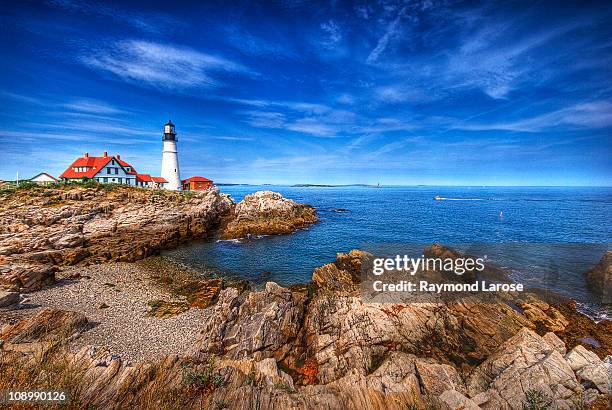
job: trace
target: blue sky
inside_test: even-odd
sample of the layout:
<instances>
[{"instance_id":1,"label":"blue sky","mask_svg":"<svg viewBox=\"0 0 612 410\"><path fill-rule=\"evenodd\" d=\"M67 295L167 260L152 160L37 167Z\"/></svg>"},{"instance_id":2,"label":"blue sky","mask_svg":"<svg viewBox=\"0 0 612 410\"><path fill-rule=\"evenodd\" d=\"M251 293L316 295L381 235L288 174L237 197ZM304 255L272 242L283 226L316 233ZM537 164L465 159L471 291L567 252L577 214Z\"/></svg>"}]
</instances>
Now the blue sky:
<instances>
[{"instance_id":1,"label":"blue sky","mask_svg":"<svg viewBox=\"0 0 612 410\"><path fill-rule=\"evenodd\" d=\"M52 0L45 2L11 2L0 9L1 63L0 68L0 178L29 177L43 170L57 175L83 151L119 153L140 172L159 174L161 162L161 129L170 117L177 126L182 176L202 175L223 183L338 183L490 185L612 185L612 7L610 3L516 2L391 1L369 2L226 2L222 6L200 2L115 2Z\"/></svg>"}]
</instances>

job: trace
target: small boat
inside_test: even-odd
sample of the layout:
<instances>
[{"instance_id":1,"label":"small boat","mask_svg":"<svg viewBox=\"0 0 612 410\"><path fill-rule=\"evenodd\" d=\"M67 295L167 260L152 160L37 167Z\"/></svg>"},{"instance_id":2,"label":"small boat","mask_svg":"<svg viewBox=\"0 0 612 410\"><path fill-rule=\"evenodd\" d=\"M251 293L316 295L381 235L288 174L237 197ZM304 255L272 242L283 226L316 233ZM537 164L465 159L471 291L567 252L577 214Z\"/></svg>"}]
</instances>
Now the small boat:
<instances>
[{"instance_id":1,"label":"small boat","mask_svg":"<svg viewBox=\"0 0 612 410\"><path fill-rule=\"evenodd\" d=\"M436 196L432 198L435 200L443 200L443 198L438 195L437 194Z\"/></svg>"}]
</instances>

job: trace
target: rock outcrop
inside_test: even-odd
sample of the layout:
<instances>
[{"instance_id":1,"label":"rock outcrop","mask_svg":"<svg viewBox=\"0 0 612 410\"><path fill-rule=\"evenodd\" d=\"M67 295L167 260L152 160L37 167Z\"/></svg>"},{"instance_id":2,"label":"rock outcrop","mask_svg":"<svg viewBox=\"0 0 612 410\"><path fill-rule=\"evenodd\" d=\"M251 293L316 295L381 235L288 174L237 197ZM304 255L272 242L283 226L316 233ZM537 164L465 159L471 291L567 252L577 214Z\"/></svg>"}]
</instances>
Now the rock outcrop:
<instances>
[{"instance_id":1,"label":"rock outcrop","mask_svg":"<svg viewBox=\"0 0 612 410\"><path fill-rule=\"evenodd\" d=\"M318 220L315 209L309 205L299 204L292 200L284 198L281 194L270 191L260 191L253 194L247 195L233 210L231 215L227 218L224 226L221 231L221 237L225 239L235 239L258 235L285 234L291 233L298 229L314 223Z\"/></svg>"},{"instance_id":2,"label":"rock outcrop","mask_svg":"<svg viewBox=\"0 0 612 410\"><path fill-rule=\"evenodd\" d=\"M205 237L213 234L222 217L230 213L233 203L229 197L213 190L188 196L180 192L154 191L118 186L109 191L102 188L81 188L18 190L3 196L0 220L0 280L3 287L31 291L53 282L56 268L63 265L86 264L108 261L133 261L156 253L161 249L175 246L186 240Z\"/></svg>"},{"instance_id":3,"label":"rock outcrop","mask_svg":"<svg viewBox=\"0 0 612 410\"><path fill-rule=\"evenodd\" d=\"M0 288L0 308L10 308L15 307L19 304L20 300L20 296L19 292L9 291L5 291Z\"/></svg>"},{"instance_id":4,"label":"rock outcrop","mask_svg":"<svg viewBox=\"0 0 612 410\"><path fill-rule=\"evenodd\" d=\"M315 269L312 275L312 280L315 285L320 288L335 291L347 291L349 292L358 290L358 285L361 280L362 272L362 265L372 259L372 255L366 252L358 250L351 250L348 254L338 253L335 261L322 266Z\"/></svg>"},{"instance_id":5,"label":"rock outcrop","mask_svg":"<svg viewBox=\"0 0 612 410\"><path fill-rule=\"evenodd\" d=\"M527 402L526 392L533 390L539 391L552 399L555 408L570 408L573 400L583 392L583 388L577 380L572 369L561 353L544 339L531 330L524 328L500 346L500 348L473 371L468 380L468 388L470 397L477 397L476 401L481 407L494 409L503 408L517 408L517 404Z\"/></svg>"},{"instance_id":6,"label":"rock outcrop","mask_svg":"<svg viewBox=\"0 0 612 410\"><path fill-rule=\"evenodd\" d=\"M111 191L101 188L67 187L62 188L41 188L14 191L0 196L0 286L11 290L33 291L52 283L58 266L99 263L109 261L135 261L157 253L162 249L175 247L186 241L217 235L219 227L223 225L222 236L227 237L239 237L249 234L283 234L317 221L314 208L285 199L279 194L266 191L248 195L237 206L230 197L214 189L203 192L188 192L156 191L120 186L112 187Z\"/></svg>"},{"instance_id":7,"label":"rock outcrop","mask_svg":"<svg viewBox=\"0 0 612 410\"><path fill-rule=\"evenodd\" d=\"M584 273L585 278L590 289L596 294L602 297L602 301L605 303L612 303L612 251L607 251L598 263Z\"/></svg>"},{"instance_id":8,"label":"rock outcrop","mask_svg":"<svg viewBox=\"0 0 612 410\"><path fill-rule=\"evenodd\" d=\"M202 336L196 343L196 355L203 352L207 354L217 354L232 359L241 359L249 357L260 359L273 357L281 361L289 352L291 348L291 342L296 338L302 323L305 307L306 295L299 293L295 293L272 282L268 282L264 291L252 292L241 296L236 288L229 288L221 292L213 313L203 325Z\"/></svg>"},{"instance_id":9,"label":"rock outcrop","mask_svg":"<svg viewBox=\"0 0 612 410\"><path fill-rule=\"evenodd\" d=\"M75 312L47 310L3 328L0 332L0 372L11 377L11 386L20 383L8 369L29 369L27 375L37 374L29 345L42 341L50 353L41 356L62 363L61 377L54 381L70 390L75 406L107 408L190 408L273 409L277 408L350 409L403 409L407 408L474 409L521 409L536 398L549 403L553 409L605 405L610 396L611 357L601 359L602 354L609 354L607 344L596 354L587 347L576 344L581 331L572 324L590 319L574 317L569 307L556 306L529 292L519 295L500 293L484 300L472 297L449 300L434 296L420 303L368 303L359 294L361 265L373 256L358 250L346 254L339 254L336 261L315 270L313 274L313 286L287 289L269 281L263 289L251 291L240 287L219 288L216 301L201 324L201 330L191 349L182 356L171 355L151 363L126 363L104 348L87 347L76 353L48 347L66 337L77 337L88 325L87 319ZM76 375L73 379L65 380L63 375ZM46 363L42 371L48 371L51 363ZM580 329L596 329L583 324ZM447 252L439 247L434 252Z\"/></svg>"},{"instance_id":10,"label":"rock outcrop","mask_svg":"<svg viewBox=\"0 0 612 410\"><path fill-rule=\"evenodd\" d=\"M27 320L23 320L11 325L4 326L0 331L0 339L9 344L34 343L56 341L62 339L66 339L79 334L86 329L89 324L88 320L82 313L52 309L44 309L39 313Z\"/></svg>"}]
</instances>

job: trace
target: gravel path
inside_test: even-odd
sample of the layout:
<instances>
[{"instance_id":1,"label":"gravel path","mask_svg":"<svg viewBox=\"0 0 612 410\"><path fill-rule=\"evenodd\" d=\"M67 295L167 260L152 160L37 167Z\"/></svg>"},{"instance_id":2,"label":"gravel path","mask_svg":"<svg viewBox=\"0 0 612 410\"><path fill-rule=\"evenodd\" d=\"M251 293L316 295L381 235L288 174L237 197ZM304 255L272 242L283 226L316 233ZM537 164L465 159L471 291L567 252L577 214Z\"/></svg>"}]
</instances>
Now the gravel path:
<instances>
[{"instance_id":1,"label":"gravel path","mask_svg":"<svg viewBox=\"0 0 612 410\"><path fill-rule=\"evenodd\" d=\"M76 350L85 345L108 346L112 352L127 360L138 361L172 353L181 353L189 349L195 340L203 320L207 314L207 310L193 308L179 315L163 318L150 317L145 314L149 310L148 301L155 300L180 301L181 299L171 296L151 280L151 272L144 267L134 263L111 263L84 267L70 267L63 270L58 274L58 278L67 278L80 273L81 279L60 279L57 285L27 295L26 305L35 306L31 309L21 309L13 312L19 316L33 314L46 307L78 311L86 315L90 322L95 324L93 328L85 332L71 344L71 349Z\"/></svg>"}]
</instances>

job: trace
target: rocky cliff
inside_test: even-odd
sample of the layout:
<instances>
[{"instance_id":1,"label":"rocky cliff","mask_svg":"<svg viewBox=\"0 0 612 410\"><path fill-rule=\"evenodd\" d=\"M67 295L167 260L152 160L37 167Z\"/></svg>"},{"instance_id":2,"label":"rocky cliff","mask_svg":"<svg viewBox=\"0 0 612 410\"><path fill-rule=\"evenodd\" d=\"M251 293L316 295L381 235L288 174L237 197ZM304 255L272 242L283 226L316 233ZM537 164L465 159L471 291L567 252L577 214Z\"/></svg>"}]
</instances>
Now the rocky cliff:
<instances>
[{"instance_id":1,"label":"rocky cliff","mask_svg":"<svg viewBox=\"0 0 612 410\"><path fill-rule=\"evenodd\" d=\"M68 186L61 188L33 188L0 193L0 286L14 290L32 291L54 282L54 274L59 266L98 263L109 261L134 261L157 253L162 249L175 247L185 241L217 235L220 227L224 238L237 238L250 234L280 234L287 233L316 221L316 213L313 208L284 198L279 194L267 191L249 195L237 206L231 198L215 189L203 192L187 192L155 191L121 186L84 188Z\"/></svg>"},{"instance_id":2,"label":"rocky cliff","mask_svg":"<svg viewBox=\"0 0 612 410\"><path fill-rule=\"evenodd\" d=\"M79 375L77 380L63 376L53 381L55 386L69 388L78 407L126 408L169 408L296 409L301 408L350 409L478 409L567 408L608 408L611 396L612 360L611 328L609 322L596 324L569 307L546 302L532 292L519 295L500 294L484 303L471 297L449 302L434 298L426 303L396 304L364 303L357 289L361 264L372 255L354 250L348 254L339 254L336 261L315 270L313 287L285 288L270 282L261 290L224 289L202 322L200 334L189 351L152 363L127 363L104 348L87 347L73 354L60 350L46 356L45 368L62 365L62 375ZM33 317L3 328L0 337L4 342L0 356L0 370L29 369L37 349L49 349L60 336L74 338L87 329L87 319L75 312L46 310ZM588 336L600 345L597 355L589 345L578 341ZM11 385L19 384L19 377L12 376Z\"/></svg>"}]
</instances>

